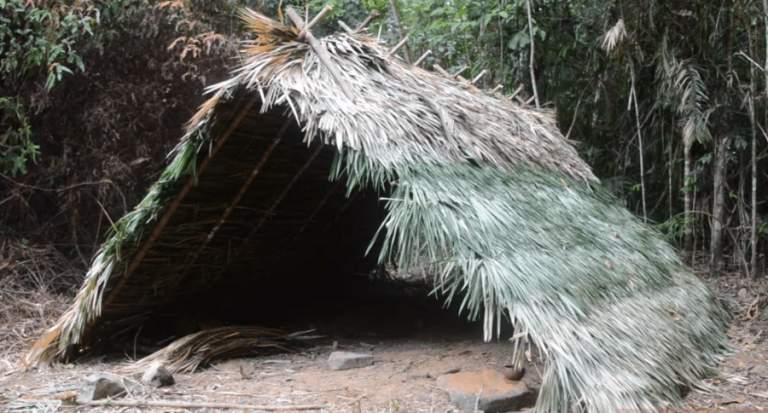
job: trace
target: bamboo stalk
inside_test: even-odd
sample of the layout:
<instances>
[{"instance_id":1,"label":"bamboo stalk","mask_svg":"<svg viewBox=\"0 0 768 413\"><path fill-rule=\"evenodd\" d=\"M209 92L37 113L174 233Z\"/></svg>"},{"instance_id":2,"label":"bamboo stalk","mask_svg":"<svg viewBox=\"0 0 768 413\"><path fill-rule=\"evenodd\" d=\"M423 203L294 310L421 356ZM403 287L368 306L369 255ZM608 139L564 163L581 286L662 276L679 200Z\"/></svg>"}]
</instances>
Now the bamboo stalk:
<instances>
[{"instance_id":1,"label":"bamboo stalk","mask_svg":"<svg viewBox=\"0 0 768 413\"><path fill-rule=\"evenodd\" d=\"M332 7L330 5L326 4L324 7L306 27L302 31L305 37L307 32L312 29L318 24L332 11Z\"/></svg>"},{"instance_id":2,"label":"bamboo stalk","mask_svg":"<svg viewBox=\"0 0 768 413\"><path fill-rule=\"evenodd\" d=\"M353 35L358 33L364 29L374 20L380 17L380 15L377 11L373 10L375 11L371 11L368 17L353 31Z\"/></svg>"},{"instance_id":3,"label":"bamboo stalk","mask_svg":"<svg viewBox=\"0 0 768 413\"><path fill-rule=\"evenodd\" d=\"M433 67L442 75L446 77L452 77L452 75L447 72L447 71L437 64L434 64Z\"/></svg>"},{"instance_id":4,"label":"bamboo stalk","mask_svg":"<svg viewBox=\"0 0 768 413\"><path fill-rule=\"evenodd\" d=\"M454 78L458 78L459 75L465 71L468 67L466 64L464 64L455 72L453 73L452 77Z\"/></svg>"},{"instance_id":5,"label":"bamboo stalk","mask_svg":"<svg viewBox=\"0 0 768 413\"><path fill-rule=\"evenodd\" d=\"M338 23L341 28L348 34L353 34L353 30L342 21L340 20L339 19Z\"/></svg>"},{"instance_id":6,"label":"bamboo stalk","mask_svg":"<svg viewBox=\"0 0 768 413\"><path fill-rule=\"evenodd\" d=\"M166 295L166 302L170 299L180 283L184 280L194 264L195 264L201 253L215 236L216 234L247 191L252 183L267 161L277 145L285 135L291 122L285 122L275 137L272 142L239 190L235 197L231 201L219 219L190 259L187 261L183 271L173 284Z\"/></svg>"},{"instance_id":7,"label":"bamboo stalk","mask_svg":"<svg viewBox=\"0 0 768 413\"><path fill-rule=\"evenodd\" d=\"M428 56L432 54L432 52L431 50L427 50L414 64L414 66L419 66Z\"/></svg>"},{"instance_id":8,"label":"bamboo stalk","mask_svg":"<svg viewBox=\"0 0 768 413\"><path fill-rule=\"evenodd\" d=\"M387 57L388 57L395 53L407 43L408 37L407 35L405 38L404 38L395 46L387 53Z\"/></svg>"},{"instance_id":9,"label":"bamboo stalk","mask_svg":"<svg viewBox=\"0 0 768 413\"><path fill-rule=\"evenodd\" d=\"M314 36L309 30L302 30L302 33L305 33L305 39L316 54L322 63L329 71L334 79L347 97L353 102L355 101L355 95L350 86L342 76L338 69L332 61L328 52L324 47ZM296 27L300 29L304 27L304 22L295 10L290 6L286 11L286 15L293 21Z\"/></svg>"},{"instance_id":10,"label":"bamboo stalk","mask_svg":"<svg viewBox=\"0 0 768 413\"><path fill-rule=\"evenodd\" d=\"M117 296L133 273L147 252L152 246L168 223L181 202L191 189L197 179L193 173L187 180L182 188L179 192L174 200L155 226L150 235L129 264L126 270L110 293L106 300L102 304L102 309L107 308ZM239 113L230 125L217 140L210 152L209 156L202 161L197 176L201 175L226 141L253 106L258 98L256 94Z\"/></svg>"},{"instance_id":11,"label":"bamboo stalk","mask_svg":"<svg viewBox=\"0 0 768 413\"><path fill-rule=\"evenodd\" d=\"M518 88L514 91L512 95L509 96L510 101L511 100L515 98L523 89L524 88L523 84L520 84Z\"/></svg>"},{"instance_id":12,"label":"bamboo stalk","mask_svg":"<svg viewBox=\"0 0 768 413\"><path fill-rule=\"evenodd\" d=\"M476 84L486 73L488 71L484 69L484 70L473 79L471 81L472 84Z\"/></svg>"}]
</instances>

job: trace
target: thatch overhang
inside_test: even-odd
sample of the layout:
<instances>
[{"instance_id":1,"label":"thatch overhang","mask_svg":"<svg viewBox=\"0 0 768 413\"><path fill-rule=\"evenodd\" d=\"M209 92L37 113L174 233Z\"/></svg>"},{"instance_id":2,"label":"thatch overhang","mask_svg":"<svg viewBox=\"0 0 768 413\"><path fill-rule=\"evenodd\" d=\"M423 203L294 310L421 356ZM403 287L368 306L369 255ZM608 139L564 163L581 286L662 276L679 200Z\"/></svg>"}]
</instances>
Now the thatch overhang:
<instances>
[{"instance_id":1,"label":"thatch overhang","mask_svg":"<svg viewBox=\"0 0 768 413\"><path fill-rule=\"evenodd\" d=\"M250 11L244 16L258 37L243 49L243 63L230 80L210 88L213 96L192 119L166 170L137 209L121 219L95 258L74 305L37 344L25 359L26 364L63 359L74 351L84 351L153 318L161 308L191 300L209 290L232 266L245 265L254 278L286 277L305 270L303 260L339 219L353 219L333 237L333 249L363 257L377 227L356 231L354 218L343 215L362 188L373 188L387 203L380 230L381 261L394 260L403 268L428 265L436 275L436 289L451 298L458 295L472 316L483 315L488 340L501 316L507 316L516 326L515 361L522 364L525 341L534 342L548 358L538 405L539 411L565 411L577 404L591 412L657 408L680 399L676 387L695 385L700 377L715 373L710 366L724 346L729 314L724 304L679 261L673 249L602 189L589 168L558 130L551 114L521 107L503 98L492 97L467 82L431 73L400 61L375 40L360 34L341 34L319 40L355 96L350 98L298 31Z\"/></svg>"}]
</instances>

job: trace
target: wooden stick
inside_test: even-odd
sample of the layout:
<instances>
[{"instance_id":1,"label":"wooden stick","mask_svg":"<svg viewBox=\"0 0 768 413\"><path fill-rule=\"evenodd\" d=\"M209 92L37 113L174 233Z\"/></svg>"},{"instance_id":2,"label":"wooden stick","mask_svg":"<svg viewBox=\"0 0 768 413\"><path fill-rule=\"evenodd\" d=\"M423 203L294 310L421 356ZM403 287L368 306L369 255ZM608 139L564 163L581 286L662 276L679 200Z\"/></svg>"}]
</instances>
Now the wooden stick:
<instances>
[{"instance_id":1,"label":"wooden stick","mask_svg":"<svg viewBox=\"0 0 768 413\"><path fill-rule=\"evenodd\" d=\"M149 236L140 249L130 262L126 270L110 293L106 300L103 301L101 305L102 313L112 303L140 263L143 258L157 239L162 231L168 223L182 201L194 185L197 177L201 175L226 141L253 106L258 98L256 94L237 115L237 116L229 126L216 141L208 157L204 159L198 171L197 176L193 174L188 178L184 186L179 192L172 203L160 219Z\"/></svg>"},{"instance_id":2,"label":"wooden stick","mask_svg":"<svg viewBox=\"0 0 768 413\"><path fill-rule=\"evenodd\" d=\"M76 400L75 403L79 405L96 406L109 406L136 407L163 407L196 408L229 409L278 411L287 410L318 410L332 407L328 405L287 405L283 406L275 405L255 405L228 403L190 402L167 401L161 400L108 400L98 400L86 401ZM22 400L30 404L39 403L54 403L62 400Z\"/></svg>"},{"instance_id":3,"label":"wooden stick","mask_svg":"<svg viewBox=\"0 0 768 413\"><path fill-rule=\"evenodd\" d=\"M452 77L451 75L440 66L438 64L434 64L434 69L436 70L442 75L446 77Z\"/></svg>"},{"instance_id":4,"label":"wooden stick","mask_svg":"<svg viewBox=\"0 0 768 413\"><path fill-rule=\"evenodd\" d=\"M472 84L476 84L486 73L488 71L484 69L484 70L473 79L471 81Z\"/></svg>"},{"instance_id":5,"label":"wooden stick","mask_svg":"<svg viewBox=\"0 0 768 413\"><path fill-rule=\"evenodd\" d=\"M538 98L536 97L538 96L534 95L525 102L526 105L529 104L536 99Z\"/></svg>"},{"instance_id":6,"label":"wooden stick","mask_svg":"<svg viewBox=\"0 0 768 413\"><path fill-rule=\"evenodd\" d=\"M303 31L303 32L308 31L312 29L318 24L332 11L332 7L330 5L326 4L325 6L315 17L306 27Z\"/></svg>"},{"instance_id":7,"label":"wooden stick","mask_svg":"<svg viewBox=\"0 0 768 413\"><path fill-rule=\"evenodd\" d=\"M465 71L468 67L465 63L463 66L452 75L455 78L457 78L461 73Z\"/></svg>"},{"instance_id":8,"label":"wooden stick","mask_svg":"<svg viewBox=\"0 0 768 413\"><path fill-rule=\"evenodd\" d=\"M344 94L354 103L355 99L355 95L350 86L342 76L336 66L332 61L328 52L309 30L306 29L305 38L322 63L329 71L334 79L341 88ZM286 14L294 23L298 29L304 28L304 22L298 14L292 7L288 7ZM301 33L305 33L303 29Z\"/></svg>"},{"instance_id":9,"label":"wooden stick","mask_svg":"<svg viewBox=\"0 0 768 413\"><path fill-rule=\"evenodd\" d=\"M395 53L401 48L405 45L408 39L408 36L407 36L404 38L395 46L387 53L387 57L388 57Z\"/></svg>"},{"instance_id":10,"label":"wooden stick","mask_svg":"<svg viewBox=\"0 0 768 413\"><path fill-rule=\"evenodd\" d=\"M372 21L380 17L380 15L377 11L373 10L369 15L353 32L355 34L359 33L361 31L367 27Z\"/></svg>"},{"instance_id":11,"label":"wooden stick","mask_svg":"<svg viewBox=\"0 0 768 413\"><path fill-rule=\"evenodd\" d=\"M432 52L431 50L427 50L414 64L414 66L419 66L428 56L432 54Z\"/></svg>"},{"instance_id":12,"label":"wooden stick","mask_svg":"<svg viewBox=\"0 0 768 413\"><path fill-rule=\"evenodd\" d=\"M518 88L514 91L512 95L509 96L510 101L511 100L515 98L523 89L523 84L520 84Z\"/></svg>"},{"instance_id":13,"label":"wooden stick","mask_svg":"<svg viewBox=\"0 0 768 413\"><path fill-rule=\"evenodd\" d=\"M490 91L491 94L498 92L503 86L504 85L500 84L495 87L495 88Z\"/></svg>"},{"instance_id":14,"label":"wooden stick","mask_svg":"<svg viewBox=\"0 0 768 413\"><path fill-rule=\"evenodd\" d=\"M346 25L343 21L339 20L338 23L341 28L348 34L353 34L353 30Z\"/></svg>"}]
</instances>

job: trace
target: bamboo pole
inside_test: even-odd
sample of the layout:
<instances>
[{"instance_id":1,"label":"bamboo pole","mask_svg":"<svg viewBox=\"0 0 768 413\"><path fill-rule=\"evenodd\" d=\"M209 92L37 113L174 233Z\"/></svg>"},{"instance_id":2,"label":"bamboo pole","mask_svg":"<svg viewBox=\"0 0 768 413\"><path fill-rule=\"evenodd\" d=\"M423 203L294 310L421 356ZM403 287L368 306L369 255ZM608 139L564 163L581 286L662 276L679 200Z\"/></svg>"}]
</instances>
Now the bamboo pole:
<instances>
[{"instance_id":1,"label":"bamboo pole","mask_svg":"<svg viewBox=\"0 0 768 413\"><path fill-rule=\"evenodd\" d=\"M369 16L353 31L353 35L358 33L364 29L374 20L380 17L380 14L376 11L375 10L370 12Z\"/></svg>"},{"instance_id":2,"label":"bamboo pole","mask_svg":"<svg viewBox=\"0 0 768 413\"><path fill-rule=\"evenodd\" d=\"M353 32L353 30L347 25L342 21L340 20L339 19L338 23L341 28L348 34L352 34Z\"/></svg>"},{"instance_id":3,"label":"bamboo pole","mask_svg":"<svg viewBox=\"0 0 768 413\"><path fill-rule=\"evenodd\" d=\"M201 175L224 144L228 138L242 121L246 114L249 113L259 95L255 95L238 114L229 126L216 141L210 152L209 156L204 159L198 170L197 176L193 174L187 180L169 207L160 219L147 239L129 264L126 270L110 293L106 300L102 304L102 310L108 307L114 300L125 285L143 258L159 236L162 231L168 223L183 199L195 184L196 177Z\"/></svg>"},{"instance_id":4,"label":"bamboo pole","mask_svg":"<svg viewBox=\"0 0 768 413\"><path fill-rule=\"evenodd\" d=\"M291 6L286 11L286 15L293 21L296 26L304 35L304 39L310 46L317 55L321 62L326 67L345 95L354 103L355 99L355 95L350 86L343 77L336 66L332 61L328 52L324 47L314 36L308 29L304 29L304 21Z\"/></svg>"},{"instance_id":5,"label":"bamboo pole","mask_svg":"<svg viewBox=\"0 0 768 413\"><path fill-rule=\"evenodd\" d=\"M271 155L277 145L285 135L291 122L286 121L276 135L270 145L264 153L261 158L239 190L235 197L231 201L219 219L190 259L188 259L183 271L170 288L165 300L167 302L173 294L180 283L184 280L202 252L212 240L216 234L245 194L258 174L262 169L264 165Z\"/></svg>"},{"instance_id":6,"label":"bamboo pole","mask_svg":"<svg viewBox=\"0 0 768 413\"><path fill-rule=\"evenodd\" d=\"M407 43L408 37L407 35L405 38L404 38L395 46L388 52L386 56L388 57L395 53Z\"/></svg>"},{"instance_id":7,"label":"bamboo pole","mask_svg":"<svg viewBox=\"0 0 768 413\"><path fill-rule=\"evenodd\" d=\"M487 70L484 69L483 71L474 78L470 81L473 85L475 84L486 74Z\"/></svg>"},{"instance_id":8,"label":"bamboo pole","mask_svg":"<svg viewBox=\"0 0 768 413\"><path fill-rule=\"evenodd\" d=\"M428 56L432 54L432 52L431 50L427 50L414 64L414 66L419 66Z\"/></svg>"},{"instance_id":9,"label":"bamboo pole","mask_svg":"<svg viewBox=\"0 0 768 413\"><path fill-rule=\"evenodd\" d=\"M332 7L326 4L324 7L302 31L304 33L304 37L306 37L306 33L312 29L318 24L332 11Z\"/></svg>"},{"instance_id":10,"label":"bamboo pole","mask_svg":"<svg viewBox=\"0 0 768 413\"><path fill-rule=\"evenodd\" d=\"M450 78L453 76L449 73L439 65L438 64L434 64L434 69L436 70L442 75L446 77Z\"/></svg>"},{"instance_id":11,"label":"bamboo pole","mask_svg":"<svg viewBox=\"0 0 768 413\"><path fill-rule=\"evenodd\" d=\"M491 94L495 93L502 89L503 85L501 84L500 84L495 87L495 88L490 91Z\"/></svg>"},{"instance_id":12,"label":"bamboo pole","mask_svg":"<svg viewBox=\"0 0 768 413\"><path fill-rule=\"evenodd\" d=\"M510 101L511 100L515 98L523 89L524 88L523 84L520 84L518 88L514 91L512 95L509 96Z\"/></svg>"},{"instance_id":13,"label":"bamboo pole","mask_svg":"<svg viewBox=\"0 0 768 413\"><path fill-rule=\"evenodd\" d=\"M454 78L458 78L459 75L465 71L468 67L466 64L464 64L455 72L453 73L452 77Z\"/></svg>"}]
</instances>

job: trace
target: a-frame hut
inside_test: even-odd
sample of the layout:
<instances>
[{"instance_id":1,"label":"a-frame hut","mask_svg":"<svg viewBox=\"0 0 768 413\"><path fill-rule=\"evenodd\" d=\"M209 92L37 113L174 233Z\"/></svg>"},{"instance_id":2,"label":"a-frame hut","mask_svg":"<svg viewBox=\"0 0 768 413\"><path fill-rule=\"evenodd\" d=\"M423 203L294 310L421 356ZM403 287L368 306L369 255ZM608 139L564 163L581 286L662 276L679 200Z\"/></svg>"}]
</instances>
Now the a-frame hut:
<instances>
[{"instance_id":1,"label":"a-frame hut","mask_svg":"<svg viewBox=\"0 0 768 413\"><path fill-rule=\"evenodd\" d=\"M623 409L655 409L680 400L678 388L695 385L701 377L714 373L711 365L725 344L729 314L724 303L679 260L674 250L653 230L639 221L605 190L556 127L552 116L485 93L463 80L436 74L405 63L363 32L348 32L317 40L306 30L294 29L247 10L243 16L258 37L243 48L243 63L230 80L211 87L212 97L192 119L169 164L142 203L121 219L95 258L75 303L27 355L26 364L63 359L146 322L163 306L199 298L232 266L247 267L254 280L289 277L311 270L308 256L345 266L347 257L362 256L378 229L382 261L395 261L402 269L427 264L435 275L436 290L463 302L470 315L484 317L487 340L503 316L514 323L517 338L510 350L521 364L526 340L535 344L547 358L537 412L570 412L574 405L588 412L613 412ZM352 219L329 235L326 228L341 217L356 194L367 189L386 201L382 214L374 207L354 210ZM291 300L290 291L272 292Z\"/></svg>"}]
</instances>

